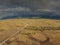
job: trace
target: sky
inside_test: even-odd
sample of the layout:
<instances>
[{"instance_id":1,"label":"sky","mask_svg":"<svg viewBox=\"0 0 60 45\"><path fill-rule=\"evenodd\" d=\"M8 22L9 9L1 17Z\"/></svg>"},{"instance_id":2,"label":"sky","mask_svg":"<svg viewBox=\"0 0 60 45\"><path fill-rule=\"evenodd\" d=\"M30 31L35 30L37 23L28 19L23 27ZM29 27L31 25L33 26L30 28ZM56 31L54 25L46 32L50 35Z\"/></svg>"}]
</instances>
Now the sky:
<instances>
[{"instance_id":1,"label":"sky","mask_svg":"<svg viewBox=\"0 0 60 45\"><path fill-rule=\"evenodd\" d=\"M28 12L26 13L31 12L36 12L41 11L48 12L52 12L58 14L60 14L60 0L0 0L0 18L10 15L10 16L17 12Z\"/></svg>"}]
</instances>

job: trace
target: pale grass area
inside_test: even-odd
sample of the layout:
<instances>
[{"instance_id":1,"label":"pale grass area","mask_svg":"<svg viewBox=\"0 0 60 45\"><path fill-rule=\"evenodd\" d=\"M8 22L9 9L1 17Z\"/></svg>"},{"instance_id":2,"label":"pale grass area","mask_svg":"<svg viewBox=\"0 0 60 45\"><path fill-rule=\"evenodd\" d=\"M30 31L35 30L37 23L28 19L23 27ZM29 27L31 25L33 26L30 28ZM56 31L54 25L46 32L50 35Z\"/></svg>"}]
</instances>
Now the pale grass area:
<instances>
[{"instance_id":1,"label":"pale grass area","mask_svg":"<svg viewBox=\"0 0 60 45\"><path fill-rule=\"evenodd\" d=\"M54 44L54 45L60 45L60 30L54 30L54 31L52 30L49 31L49 30L44 30L43 33L40 30L26 30L26 29L23 30L18 34L7 41L9 41L4 44L4 45L49 45L50 44L50 45L53 45ZM45 26L45 27L51 26L51 27L60 27L60 20L52 20L52 19L7 19L7 20L0 20L0 42L1 42L6 39L7 37L9 37L11 34L15 33L17 30L20 30L20 28L24 27L26 24L27 26L37 26L40 27L40 26ZM50 38L50 40L48 40L49 41L44 43L43 42L46 40L47 40L47 37L49 37ZM43 43L43 44L42 43Z\"/></svg>"}]
</instances>

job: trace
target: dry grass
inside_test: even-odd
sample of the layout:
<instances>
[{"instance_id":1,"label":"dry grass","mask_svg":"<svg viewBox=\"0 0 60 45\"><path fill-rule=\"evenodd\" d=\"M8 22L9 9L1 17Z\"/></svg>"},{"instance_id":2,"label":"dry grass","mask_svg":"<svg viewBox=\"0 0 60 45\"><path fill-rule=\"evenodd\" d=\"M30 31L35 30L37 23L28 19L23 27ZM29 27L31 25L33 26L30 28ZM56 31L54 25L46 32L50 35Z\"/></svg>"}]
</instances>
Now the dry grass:
<instances>
[{"instance_id":1,"label":"dry grass","mask_svg":"<svg viewBox=\"0 0 60 45\"><path fill-rule=\"evenodd\" d=\"M20 28L24 27L25 25L28 25L18 34L10 39L4 45L60 45L60 29L59 30L56 30L54 29L54 30L53 29L50 29L50 30L44 30L42 29L43 30L42 32L40 31L41 30L40 27L54 27L54 28L60 27L60 20L52 20L52 19L9 19L9 20L0 20L0 42L1 42L10 36L11 34L15 33L17 30L20 30ZM27 28L29 28L27 29ZM40 29L40 30L39 29Z\"/></svg>"}]
</instances>

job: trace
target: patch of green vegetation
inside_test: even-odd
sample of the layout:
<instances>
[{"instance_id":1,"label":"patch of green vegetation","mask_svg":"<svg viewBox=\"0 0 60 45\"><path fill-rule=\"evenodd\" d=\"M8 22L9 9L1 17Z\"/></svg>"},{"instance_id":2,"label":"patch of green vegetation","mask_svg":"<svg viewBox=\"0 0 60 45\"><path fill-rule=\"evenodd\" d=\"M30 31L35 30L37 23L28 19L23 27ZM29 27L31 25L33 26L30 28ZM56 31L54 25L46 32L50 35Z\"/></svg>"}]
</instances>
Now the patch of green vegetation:
<instances>
[{"instance_id":1,"label":"patch of green vegetation","mask_svg":"<svg viewBox=\"0 0 60 45\"><path fill-rule=\"evenodd\" d=\"M43 26L38 27L36 26L29 26L25 27L25 29L32 30L60 30L60 27L55 27L45 26L47 27Z\"/></svg>"}]
</instances>

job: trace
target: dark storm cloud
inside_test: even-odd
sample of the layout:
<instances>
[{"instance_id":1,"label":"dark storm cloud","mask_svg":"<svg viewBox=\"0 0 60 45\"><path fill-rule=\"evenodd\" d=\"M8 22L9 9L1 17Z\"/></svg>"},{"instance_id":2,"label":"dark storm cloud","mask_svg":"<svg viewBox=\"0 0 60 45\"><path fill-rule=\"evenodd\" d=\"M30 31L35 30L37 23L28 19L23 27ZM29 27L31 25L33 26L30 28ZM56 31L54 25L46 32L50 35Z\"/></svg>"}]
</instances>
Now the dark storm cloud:
<instances>
[{"instance_id":1,"label":"dark storm cloud","mask_svg":"<svg viewBox=\"0 0 60 45\"><path fill-rule=\"evenodd\" d=\"M0 4L8 5L11 4L11 7L13 5L17 6L16 5L28 7L33 8L49 8L50 9L56 7L60 7L59 3L60 5L60 0L0 0Z\"/></svg>"},{"instance_id":2,"label":"dark storm cloud","mask_svg":"<svg viewBox=\"0 0 60 45\"><path fill-rule=\"evenodd\" d=\"M28 12L35 11L36 12L37 11L41 11L54 12L59 14L60 12L60 0L0 0L0 17L2 17L6 15L13 15L15 11L16 12L22 12L20 11L24 12Z\"/></svg>"},{"instance_id":3,"label":"dark storm cloud","mask_svg":"<svg viewBox=\"0 0 60 45\"><path fill-rule=\"evenodd\" d=\"M11 4L13 4L17 5L15 4L19 5L32 8L34 9L38 8L47 9L54 9L58 8L56 9L60 8L60 7L59 3L60 5L60 0L11 0L7 1Z\"/></svg>"},{"instance_id":4,"label":"dark storm cloud","mask_svg":"<svg viewBox=\"0 0 60 45\"><path fill-rule=\"evenodd\" d=\"M16 7L20 6L24 7L28 7L32 9L57 9L58 10L59 9L60 11L60 7L59 3L60 5L60 0L0 0L0 5L6 5L8 7L13 7L18 6Z\"/></svg>"}]
</instances>

